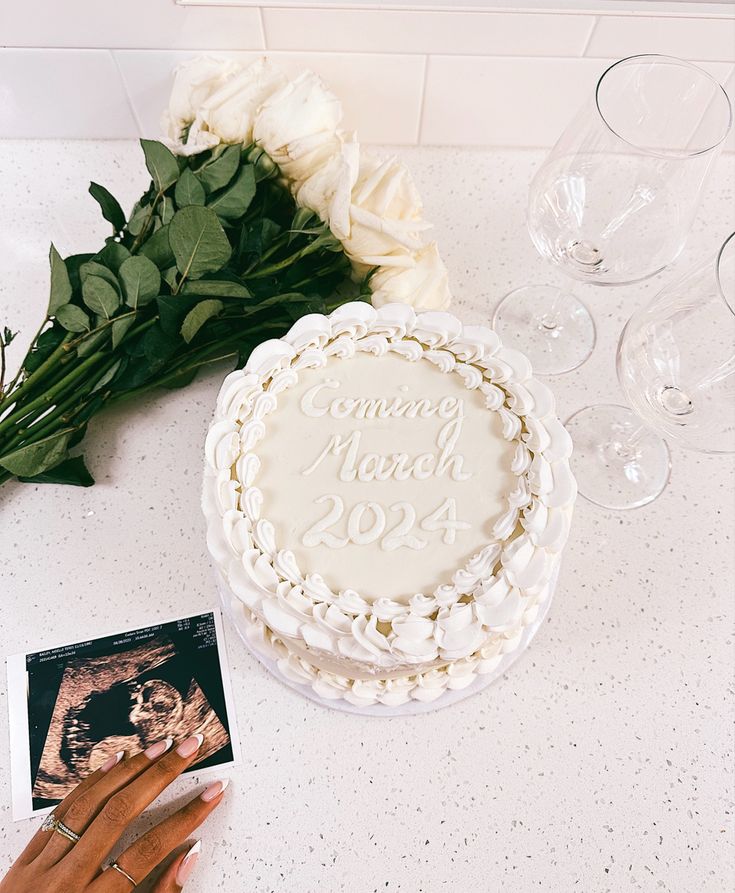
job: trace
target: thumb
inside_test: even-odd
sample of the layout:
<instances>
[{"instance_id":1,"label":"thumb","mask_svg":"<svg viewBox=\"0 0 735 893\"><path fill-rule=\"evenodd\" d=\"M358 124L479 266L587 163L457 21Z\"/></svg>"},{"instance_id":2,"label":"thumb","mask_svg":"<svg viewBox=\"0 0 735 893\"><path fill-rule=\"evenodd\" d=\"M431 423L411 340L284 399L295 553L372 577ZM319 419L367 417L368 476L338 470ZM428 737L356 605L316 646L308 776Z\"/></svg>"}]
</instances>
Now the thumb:
<instances>
[{"instance_id":1,"label":"thumb","mask_svg":"<svg viewBox=\"0 0 735 893\"><path fill-rule=\"evenodd\" d=\"M197 841L186 851L172 862L153 888L152 893L179 893L185 885L195 868L201 852L201 841Z\"/></svg>"}]
</instances>

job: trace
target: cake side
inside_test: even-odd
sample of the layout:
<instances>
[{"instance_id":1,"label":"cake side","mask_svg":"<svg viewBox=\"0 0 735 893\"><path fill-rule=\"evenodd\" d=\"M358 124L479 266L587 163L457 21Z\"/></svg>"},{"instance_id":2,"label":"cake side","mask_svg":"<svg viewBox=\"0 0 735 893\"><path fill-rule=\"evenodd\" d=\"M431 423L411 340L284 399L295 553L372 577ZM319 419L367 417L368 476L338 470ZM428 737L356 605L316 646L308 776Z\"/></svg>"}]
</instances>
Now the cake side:
<instances>
[{"instance_id":1,"label":"cake side","mask_svg":"<svg viewBox=\"0 0 735 893\"><path fill-rule=\"evenodd\" d=\"M397 697L420 697L430 690L425 679L455 685L488 667L505 650L510 650L545 598L567 536L576 489L569 467L570 438L555 416L551 391L532 377L529 363L519 352L503 348L494 332L481 326L464 326L449 313L429 312L417 315L406 305L388 305L377 310L365 304L344 305L328 317L314 315L302 318L283 339L264 343L254 351L245 369L231 374L224 382L207 439L203 505L208 524L208 544L227 591L243 606L236 614L250 640L274 654L287 674L337 696L395 703ZM381 357L398 356L408 363L427 363L461 383L467 391L481 393L485 409L499 419L503 438L512 448L512 487L503 499L504 509L494 520L488 542L433 590L407 593L405 598L363 597L356 589L332 589L321 574L302 572L292 550L278 543L257 483L261 462L257 449L266 436L268 417L277 411L279 397L311 369L323 369L334 358L348 360L365 352ZM401 541L413 549L425 548L429 538L424 533ZM435 469L429 456L421 469ZM425 416L431 415L431 403L427 399ZM365 537L358 523L356 536Z\"/></svg>"}]
</instances>

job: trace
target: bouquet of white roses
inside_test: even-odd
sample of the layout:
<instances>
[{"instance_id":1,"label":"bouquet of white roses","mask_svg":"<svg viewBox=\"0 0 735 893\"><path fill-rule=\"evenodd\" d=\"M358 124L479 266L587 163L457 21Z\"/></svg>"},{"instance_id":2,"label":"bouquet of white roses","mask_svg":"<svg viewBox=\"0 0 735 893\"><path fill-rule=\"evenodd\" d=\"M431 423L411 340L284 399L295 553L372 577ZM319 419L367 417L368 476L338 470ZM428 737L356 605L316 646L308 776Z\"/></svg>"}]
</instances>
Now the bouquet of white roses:
<instances>
[{"instance_id":1,"label":"bouquet of white roses","mask_svg":"<svg viewBox=\"0 0 735 893\"><path fill-rule=\"evenodd\" d=\"M424 245L420 200L406 169L394 159L383 160L360 151L357 142L340 130L341 104L310 72L291 81L263 60L244 70L229 62L201 58L179 68L166 117L168 144L141 140L152 182L128 217L105 187L92 183L89 189L113 231L99 251L62 258L52 245L48 312L16 376L6 383L5 349L14 336L7 328L0 335L0 485L9 479L89 485L94 482L81 456L69 454L85 435L89 420L106 405L134 397L153 388L186 386L201 368L228 359L243 363L252 348L267 337L276 337L305 312L327 312L346 300L405 301L424 307L445 307L449 301L446 273L434 245Z\"/></svg>"}]
</instances>

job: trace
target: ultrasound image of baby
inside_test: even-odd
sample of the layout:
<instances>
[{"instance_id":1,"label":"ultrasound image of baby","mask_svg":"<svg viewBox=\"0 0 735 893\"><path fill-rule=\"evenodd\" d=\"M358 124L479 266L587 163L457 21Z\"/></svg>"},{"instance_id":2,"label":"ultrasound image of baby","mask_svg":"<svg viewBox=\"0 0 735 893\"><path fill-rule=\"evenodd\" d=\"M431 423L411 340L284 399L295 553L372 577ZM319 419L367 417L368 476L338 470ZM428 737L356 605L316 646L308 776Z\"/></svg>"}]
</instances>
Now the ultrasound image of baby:
<instances>
[{"instance_id":1,"label":"ultrasound image of baby","mask_svg":"<svg viewBox=\"0 0 735 893\"><path fill-rule=\"evenodd\" d=\"M230 737L192 673L190 662L183 659L167 635L161 634L141 644L108 656L70 658L64 670L33 788L33 798L62 799L86 775L100 766L111 755L122 750L133 753L165 738L179 740L197 733L204 735L204 743L195 763L204 761L230 743Z\"/></svg>"}]
</instances>

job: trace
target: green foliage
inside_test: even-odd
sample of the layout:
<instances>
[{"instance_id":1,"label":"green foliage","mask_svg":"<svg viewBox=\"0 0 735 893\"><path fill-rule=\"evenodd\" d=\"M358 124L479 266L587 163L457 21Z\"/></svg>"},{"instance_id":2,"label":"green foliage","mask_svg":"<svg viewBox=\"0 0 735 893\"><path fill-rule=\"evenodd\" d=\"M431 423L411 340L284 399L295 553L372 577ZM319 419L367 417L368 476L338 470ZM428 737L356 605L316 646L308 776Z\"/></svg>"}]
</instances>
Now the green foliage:
<instances>
[{"instance_id":1,"label":"green foliage","mask_svg":"<svg viewBox=\"0 0 735 893\"><path fill-rule=\"evenodd\" d=\"M197 279L208 273L217 272L226 264L231 255L231 246L216 214L208 208L196 206L189 206L178 211L174 216L169 227L169 240L179 271L184 278Z\"/></svg>"},{"instance_id":2,"label":"green foliage","mask_svg":"<svg viewBox=\"0 0 735 893\"><path fill-rule=\"evenodd\" d=\"M217 315L223 310L224 306L223 301L216 299L205 299L196 304L189 312L184 319L181 329L181 335L186 343L190 343L205 323L212 317Z\"/></svg>"},{"instance_id":3,"label":"green foliage","mask_svg":"<svg viewBox=\"0 0 735 893\"><path fill-rule=\"evenodd\" d=\"M147 303L158 295L161 284L161 275L153 261L144 256L132 256L123 262L120 268L119 276L125 301L128 307L134 309Z\"/></svg>"},{"instance_id":4,"label":"green foliage","mask_svg":"<svg viewBox=\"0 0 735 893\"><path fill-rule=\"evenodd\" d=\"M76 305L69 303L61 307L56 311L55 318L58 323L69 332L76 333L87 331L91 329L89 317L82 308Z\"/></svg>"},{"instance_id":5,"label":"green foliage","mask_svg":"<svg viewBox=\"0 0 735 893\"><path fill-rule=\"evenodd\" d=\"M159 142L144 139L140 142L144 152L146 165L151 176L156 190L161 193L177 181L179 174L179 167L176 159L169 149Z\"/></svg>"},{"instance_id":6,"label":"green foliage","mask_svg":"<svg viewBox=\"0 0 735 893\"><path fill-rule=\"evenodd\" d=\"M58 309L70 301L72 294L72 287L68 271L65 263L52 243L50 250L50 292L47 315L52 317Z\"/></svg>"},{"instance_id":7,"label":"green foliage","mask_svg":"<svg viewBox=\"0 0 735 893\"><path fill-rule=\"evenodd\" d=\"M89 188L89 193L99 204L104 218L112 224L115 233L119 233L125 226L126 221L124 213L122 209L117 201L106 188L91 181Z\"/></svg>"},{"instance_id":8,"label":"green foliage","mask_svg":"<svg viewBox=\"0 0 735 893\"><path fill-rule=\"evenodd\" d=\"M143 139L141 143L152 182L127 218L112 195L96 183L89 190L115 231L97 253L61 257L53 246L50 253L51 279L48 315L51 321L36 339L23 362L21 376L0 398L0 483L13 475L24 481L90 486L93 481L81 457L68 454L84 437L89 420L106 405L156 389L187 386L201 370L225 360L242 363L258 342L280 334L305 312L326 312L357 295L350 293L350 266L338 242L313 212L297 209L272 160L259 148L224 147L189 158L176 158L164 145ZM7 346L13 334L5 331L1 340Z\"/></svg>"}]
</instances>

